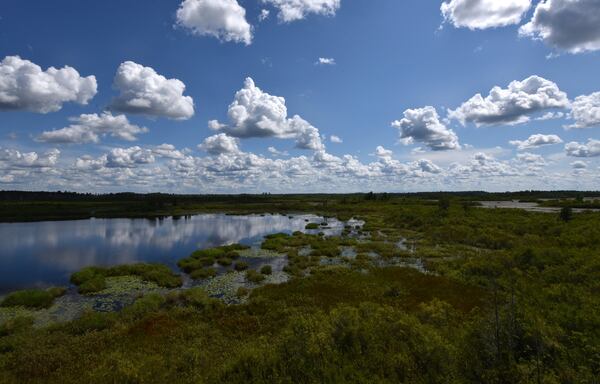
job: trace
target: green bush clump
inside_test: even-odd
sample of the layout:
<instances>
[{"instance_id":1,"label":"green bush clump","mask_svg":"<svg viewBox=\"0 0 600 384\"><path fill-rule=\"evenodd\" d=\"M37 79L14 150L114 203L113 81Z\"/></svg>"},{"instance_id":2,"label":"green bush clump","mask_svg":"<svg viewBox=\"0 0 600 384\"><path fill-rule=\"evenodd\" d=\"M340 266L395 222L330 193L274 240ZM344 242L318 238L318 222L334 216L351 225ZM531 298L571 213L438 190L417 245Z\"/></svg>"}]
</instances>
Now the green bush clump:
<instances>
[{"instance_id":1,"label":"green bush clump","mask_svg":"<svg viewBox=\"0 0 600 384\"><path fill-rule=\"evenodd\" d=\"M310 223L305 226L306 231L307 230L315 230L319 229L319 224L317 223Z\"/></svg>"},{"instance_id":2,"label":"green bush clump","mask_svg":"<svg viewBox=\"0 0 600 384\"><path fill-rule=\"evenodd\" d=\"M78 292L82 294L89 294L98 292L104 290L106 287L106 277L99 275L97 275L88 280L87 280L80 284L78 288Z\"/></svg>"},{"instance_id":3,"label":"green bush clump","mask_svg":"<svg viewBox=\"0 0 600 384\"><path fill-rule=\"evenodd\" d=\"M240 261L235 263L234 268L237 271L243 271L249 268L249 264L248 263L243 261Z\"/></svg>"},{"instance_id":4,"label":"green bush clump","mask_svg":"<svg viewBox=\"0 0 600 384\"><path fill-rule=\"evenodd\" d=\"M226 267L231 265L232 263L232 259L227 257L223 257L219 259L218 258L217 263L220 265Z\"/></svg>"},{"instance_id":5,"label":"green bush clump","mask_svg":"<svg viewBox=\"0 0 600 384\"><path fill-rule=\"evenodd\" d=\"M261 268L260 273L264 275L271 275L272 273L272 267L270 265L266 265Z\"/></svg>"},{"instance_id":6,"label":"green bush clump","mask_svg":"<svg viewBox=\"0 0 600 384\"><path fill-rule=\"evenodd\" d=\"M209 278L213 277L217 275L217 273L216 269L212 268L207 268L205 269L198 269L193 271L190 275L191 278L195 280L200 280Z\"/></svg>"},{"instance_id":7,"label":"green bush clump","mask_svg":"<svg viewBox=\"0 0 600 384\"><path fill-rule=\"evenodd\" d=\"M178 291L169 293L166 299L167 303L172 306L189 306L198 309L218 308L222 306L222 302L217 299L211 298L203 288L199 287L195 287L186 290Z\"/></svg>"},{"instance_id":8,"label":"green bush clump","mask_svg":"<svg viewBox=\"0 0 600 384\"><path fill-rule=\"evenodd\" d=\"M213 266L216 262L223 266L231 265L231 260L239 258L237 251L249 249L249 247L241 244L231 244L233 245L222 246L214 248L199 250L193 252L189 257L179 260L177 264L185 273L192 274L194 271Z\"/></svg>"},{"instance_id":9,"label":"green bush clump","mask_svg":"<svg viewBox=\"0 0 600 384\"><path fill-rule=\"evenodd\" d=\"M20 306L28 308L37 309L50 308L54 302L55 298L59 297L65 294L66 288L54 287L46 290L37 289L23 290L11 293L4 298L0 304L1 307L15 307Z\"/></svg>"},{"instance_id":10,"label":"green bush clump","mask_svg":"<svg viewBox=\"0 0 600 384\"><path fill-rule=\"evenodd\" d=\"M247 271L246 272L246 279L250 282L257 284L265 280L265 276L262 274L254 270L249 270Z\"/></svg>"},{"instance_id":11,"label":"green bush clump","mask_svg":"<svg viewBox=\"0 0 600 384\"><path fill-rule=\"evenodd\" d=\"M127 316L137 317L135 318L141 317L146 314L157 311L166 303L166 299L160 294L153 293L151 294L145 295L138 299L131 305L125 308L123 312Z\"/></svg>"},{"instance_id":12,"label":"green bush clump","mask_svg":"<svg viewBox=\"0 0 600 384\"><path fill-rule=\"evenodd\" d=\"M88 294L98 292L106 288L106 284L105 280L107 277L128 276L137 276L146 281L153 282L162 287L167 288L175 288L181 286L182 282L181 277L176 274L167 266L160 264L150 264L138 263L140 264L122 265L108 268L94 267L87 267L71 275L71 282L78 286L79 293Z\"/></svg>"}]
</instances>

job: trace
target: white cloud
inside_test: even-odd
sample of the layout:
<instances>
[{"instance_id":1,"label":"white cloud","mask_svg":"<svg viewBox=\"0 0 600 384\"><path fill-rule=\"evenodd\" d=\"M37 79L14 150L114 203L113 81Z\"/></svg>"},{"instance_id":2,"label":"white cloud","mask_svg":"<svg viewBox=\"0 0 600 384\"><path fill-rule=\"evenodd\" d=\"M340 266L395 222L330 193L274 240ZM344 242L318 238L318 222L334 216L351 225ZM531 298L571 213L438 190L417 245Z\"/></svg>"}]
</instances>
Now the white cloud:
<instances>
[{"instance_id":1,"label":"white cloud","mask_svg":"<svg viewBox=\"0 0 600 384\"><path fill-rule=\"evenodd\" d=\"M320 57L315 63L315 65L323 65L332 66L336 65L336 62L334 58L326 58Z\"/></svg>"},{"instance_id":2,"label":"white cloud","mask_svg":"<svg viewBox=\"0 0 600 384\"><path fill-rule=\"evenodd\" d=\"M405 144L411 144L415 142L419 142L424 144L434 151L460 149L460 145L457 135L450 129L440 122L439 117L435 108L430 106L422 108L405 110L403 119L392 122L392 126L399 129L401 141Z\"/></svg>"},{"instance_id":3,"label":"white cloud","mask_svg":"<svg viewBox=\"0 0 600 384\"><path fill-rule=\"evenodd\" d=\"M265 21L265 20L269 18L270 14L270 11L266 9L262 9L258 17L259 22Z\"/></svg>"},{"instance_id":4,"label":"white cloud","mask_svg":"<svg viewBox=\"0 0 600 384\"><path fill-rule=\"evenodd\" d=\"M385 149L383 146L377 146L374 155L380 158L385 159L391 159L393 155L393 152L390 150Z\"/></svg>"},{"instance_id":5,"label":"white cloud","mask_svg":"<svg viewBox=\"0 0 600 384\"><path fill-rule=\"evenodd\" d=\"M274 156L278 157L281 156L287 156L290 154L286 151L281 151L272 146L271 146L269 147L268 148L268 152Z\"/></svg>"},{"instance_id":6,"label":"white cloud","mask_svg":"<svg viewBox=\"0 0 600 384\"><path fill-rule=\"evenodd\" d=\"M330 138L330 142L338 144L343 143L343 140L339 137L335 135L331 135Z\"/></svg>"},{"instance_id":7,"label":"white cloud","mask_svg":"<svg viewBox=\"0 0 600 384\"><path fill-rule=\"evenodd\" d=\"M156 162L151 150L143 149L138 146L127 148L118 148L112 149L107 155L106 160L106 167L113 168L126 168L141 164L148 164Z\"/></svg>"},{"instance_id":8,"label":"white cloud","mask_svg":"<svg viewBox=\"0 0 600 384\"><path fill-rule=\"evenodd\" d=\"M506 89L495 86L485 98L479 93L474 96L455 110L448 110L449 118L456 119L464 125L470 121L478 126L507 124L511 125L523 123L530 120L528 115L552 108L563 108L568 107L569 103L566 93L562 92L555 83L538 76L532 76L522 81L512 81Z\"/></svg>"},{"instance_id":9,"label":"white cloud","mask_svg":"<svg viewBox=\"0 0 600 384\"><path fill-rule=\"evenodd\" d=\"M341 0L263 0L263 3L270 4L279 10L278 15L279 20L283 22L290 22L304 19L304 18L310 14L333 16L341 6Z\"/></svg>"},{"instance_id":10,"label":"white cloud","mask_svg":"<svg viewBox=\"0 0 600 384\"><path fill-rule=\"evenodd\" d=\"M517 155L517 159L523 163L532 164L540 166L542 165L546 165L546 163L544 159L541 155L526 152Z\"/></svg>"},{"instance_id":11,"label":"white cloud","mask_svg":"<svg viewBox=\"0 0 600 384\"><path fill-rule=\"evenodd\" d=\"M542 40L549 45L574 54L589 51L600 50L600 0L542 0L537 5L531 21L520 28L520 35Z\"/></svg>"},{"instance_id":12,"label":"white cloud","mask_svg":"<svg viewBox=\"0 0 600 384\"><path fill-rule=\"evenodd\" d=\"M212 155L218 155L228 153L235 153L239 152L238 139L229 136L223 133L215 135L206 138L198 147L208 153Z\"/></svg>"},{"instance_id":13,"label":"white cloud","mask_svg":"<svg viewBox=\"0 0 600 384\"><path fill-rule=\"evenodd\" d=\"M523 141L516 140L510 141L510 144L517 147L520 150L522 150L534 148L547 145L559 144L563 142L559 136L555 135L534 134L530 136L527 140Z\"/></svg>"},{"instance_id":14,"label":"white cloud","mask_svg":"<svg viewBox=\"0 0 600 384\"><path fill-rule=\"evenodd\" d=\"M531 6L531 0L451 0L448 2L444 2L441 6L441 11L445 21L449 22L457 28L463 27L471 29L483 29L506 26L520 23L523 17Z\"/></svg>"},{"instance_id":15,"label":"white cloud","mask_svg":"<svg viewBox=\"0 0 600 384\"><path fill-rule=\"evenodd\" d=\"M41 67L27 60L22 59L18 56L7 56L0 63L0 110L26 110L39 113L55 112L61 109L65 102L74 102L85 105L97 94L97 85L95 76L81 77L75 68L67 66L60 69L51 67L44 71Z\"/></svg>"},{"instance_id":16,"label":"white cloud","mask_svg":"<svg viewBox=\"0 0 600 384\"><path fill-rule=\"evenodd\" d=\"M181 151L177 150L175 146L167 143L156 146L151 149L152 153L160 157L172 159L181 159L185 158L185 154Z\"/></svg>"},{"instance_id":17,"label":"white cloud","mask_svg":"<svg viewBox=\"0 0 600 384\"><path fill-rule=\"evenodd\" d=\"M114 86L120 93L118 97L113 100L111 108L120 112L144 114L148 116L165 117L172 119L183 120L191 118L194 114L194 102L191 97L183 95L186 87L184 83L177 79L168 79L161 75L157 74L155 70L130 61L126 61L120 65L114 79Z\"/></svg>"},{"instance_id":18,"label":"white cloud","mask_svg":"<svg viewBox=\"0 0 600 384\"><path fill-rule=\"evenodd\" d=\"M257 87L251 78L247 78L242 89L238 91L228 109L229 125L213 120L209 122L209 128L226 133L231 136L240 138L261 137L274 137L284 139L296 139L296 147L301 149L322 150L324 147L318 130L298 115L288 118L287 108L283 97L273 96L263 91Z\"/></svg>"},{"instance_id":19,"label":"white cloud","mask_svg":"<svg viewBox=\"0 0 600 384\"><path fill-rule=\"evenodd\" d=\"M586 169L587 167L588 166L586 162L582 161L574 161L576 162L572 162L571 165L573 168L577 170Z\"/></svg>"},{"instance_id":20,"label":"white cloud","mask_svg":"<svg viewBox=\"0 0 600 384\"><path fill-rule=\"evenodd\" d=\"M29 168L46 168L55 166L61 153L58 149L53 149L48 151L41 155L36 152L24 152L14 149L0 149L0 169Z\"/></svg>"},{"instance_id":21,"label":"white cloud","mask_svg":"<svg viewBox=\"0 0 600 384\"><path fill-rule=\"evenodd\" d=\"M565 118L565 113L561 112L548 112L543 115L536 118L534 119L537 121L544 121L551 120L562 119L564 116Z\"/></svg>"},{"instance_id":22,"label":"white cloud","mask_svg":"<svg viewBox=\"0 0 600 384\"><path fill-rule=\"evenodd\" d=\"M576 157L580 157L584 158L589 157L595 157L600 156L600 140L589 139L587 143L582 144L575 142L566 143L565 148L567 156Z\"/></svg>"},{"instance_id":23,"label":"white cloud","mask_svg":"<svg viewBox=\"0 0 600 384\"><path fill-rule=\"evenodd\" d=\"M245 43L247 45L251 44L252 40L252 28L246 19L246 10L235 0L184 0L181 4L176 14L177 20L177 24L190 30L193 34L201 36L212 36L227 42Z\"/></svg>"},{"instance_id":24,"label":"white cloud","mask_svg":"<svg viewBox=\"0 0 600 384\"><path fill-rule=\"evenodd\" d=\"M108 135L122 140L131 141L137 140L136 134L148 132L147 128L138 126L130 123L125 115L120 115L114 116L109 112L105 112L100 115L96 114L83 114L78 117L69 119L74 123L66 127L61 129L49 131L45 131L36 138L37 141L59 143L75 143L79 144L86 143L98 143L101 137Z\"/></svg>"},{"instance_id":25,"label":"white cloud","mask_svg":"<svg viewBox=\"0 0 600 384\"><path fill-rule=\"evenodd\" d=\"M576 120L574 124L566 126L566 128L588 128L598 126L600 126L600 92L596 92L589 95L584 95L576 97L571 106L571 110L570 117Z\"/></svg>"}]
</instances>

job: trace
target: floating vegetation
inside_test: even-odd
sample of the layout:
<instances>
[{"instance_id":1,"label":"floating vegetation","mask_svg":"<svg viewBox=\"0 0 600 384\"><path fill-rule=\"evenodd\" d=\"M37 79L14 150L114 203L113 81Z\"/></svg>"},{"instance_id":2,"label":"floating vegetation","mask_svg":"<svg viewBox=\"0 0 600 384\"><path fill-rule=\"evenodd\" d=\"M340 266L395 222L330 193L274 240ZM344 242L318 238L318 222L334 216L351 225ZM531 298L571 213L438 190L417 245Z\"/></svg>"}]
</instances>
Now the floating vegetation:
<instances>
[{"instance_id":1,"label":"floating vegetation","mask_svg":"<svg viewBox=\"0 0 600 384\"><path fill-rule=\"evenodd\" d=\"M202 282L199 286L203 288L209 296L218 298L227 304L235 304L241 302L237 294L238 289L242 287L246 287L246 282L245 273L235 271L237 272L231 272L221 275L215 277Z\"/></svg>"},{"instance_id":2,"label":"floating vegetation","mask_svg":"<svg viewBox=\"0 0 600 384\"><path fill-rule=\"evenodd\" d=\"M138 264L124 265L107 268L95 267L87 267L75 273L71 276L71 280L74 284L79 286L79 292L83 294L89 294L99 292L107 288L106 278L110 277L125 276L137 276L146 281L153 282L162 287L169 288L174 288L182 286L182 279L167 266L160 264L143 264Z\"/></svg>"},{"instance_id":3,"label":"floating vegetation","mask_svg":"<svg viewBox=\"0 0 600 384\"><path fill-rule=\"evenodd\" d=\"M269 259L283 257L286 255L284 253L280 253L272 250L257 248L248 248L248 249L237 251L237 254L241 257L245 258L262 259Z\"/></svg>"}]
</instances>

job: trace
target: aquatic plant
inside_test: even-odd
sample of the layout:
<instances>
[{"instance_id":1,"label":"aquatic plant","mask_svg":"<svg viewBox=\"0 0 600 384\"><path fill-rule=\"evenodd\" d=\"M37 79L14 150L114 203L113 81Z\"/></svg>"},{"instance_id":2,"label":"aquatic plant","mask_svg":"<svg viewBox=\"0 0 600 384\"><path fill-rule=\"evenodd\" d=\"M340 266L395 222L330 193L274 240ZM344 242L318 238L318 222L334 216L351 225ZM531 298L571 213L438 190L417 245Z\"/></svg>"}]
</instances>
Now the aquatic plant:
<instances>
[{"instance_id":1,"label":"aquatic plant","mask_svg":"<svg viewBox=\"0 0 600 384\"><path fill-rule=\"evenodd\" d=\"M265 280L265 276L262 274L254 270L250 270L246 271L246 280L252 283L257 284Z\"/></svg>"},{"instance_id":2,"label":"aquatic plant","mask_svg":"<svg viewBox=\"0 0 600 384\"><path fill-rule=\"evenodd\" d=\"M172 272L167 266L160 264L141 264L122 265L108 268L94 267L87 267L78 272L74 273L71 277L71 281L77 286L80 293L85 294L96 293L106 288L106 283L105 279L108 277L127 276L137 276L146 281L156 283L158 286L166 288L175 288L181 286L182 282L181 277Z\"/></svg>"},{"instance_id":3,"label":"aquatic plant","mask_svg":"<svg viewBox=\"0 0 600 384\"><path fill-rule=\"evenodd\" d=\"M243 271L249 268L249 264L248 263L243 261L240 261L235 263L234 268L237 271Z\"/></svg>"},{"instance_id":4,"label":"aquatic plant","mask_svg":"<svg viewBox=\"0 0 600 384\"><path fill-rule=\"evenodd\" d=\"M57 287L53 287L46 290L36 289L32 289L13 292L8 295L0 302L0 306L5 307L12 307L21 306L27 308L32 308L36 309L43 308L49 308L53 303L56 298L62 296L66 291L66 289Z\"/></svg>"},{"instance_id":5,"label":"aquatic plant","mask_svg":"<svg viewBox=\"0 0 600 384\"><path fill-rule=\"evenodd\" d=\"M272 269L271 265L265 265L261 268L260 272L261 274L266 275L271 275L272 273Z\"/></svg>"},{"instance_id":6,"label":"aquatic plant","mask_svg":"<svg viewBox=\"0 0 600 384\"><path fill-rule=\"evenodd\" d=\"M212 268L206 268L204 269L198 269L191 272L190 277L195 280L205 279L216 276L218 274L217 273L216 269Z\"/></svg>"}]
</instances>

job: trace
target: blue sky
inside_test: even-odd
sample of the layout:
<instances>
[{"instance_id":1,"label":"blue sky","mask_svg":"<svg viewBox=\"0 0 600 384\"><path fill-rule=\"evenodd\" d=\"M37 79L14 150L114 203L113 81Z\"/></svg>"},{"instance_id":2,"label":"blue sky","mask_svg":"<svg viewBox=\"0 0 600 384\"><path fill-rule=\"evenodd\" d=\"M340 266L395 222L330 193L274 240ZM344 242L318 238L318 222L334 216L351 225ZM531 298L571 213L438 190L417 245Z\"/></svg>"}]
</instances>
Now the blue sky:
<instances>
[{"instance_id":1,"label":"blue sky","mask_svg":"<svg viewBox=\"0 0 600 384\"><path fill-rule=\"evenodd\" d=\"M247 192L320 192L448 190L599 189L600 76L600 0L477 0L415 1L377 0L173 0L121 1L83 2L76 0L34 1L4 0L0 6L0 101L0 189L65 189L82 191ZM69 84L63 84L47 73L49 67L71 68ZM496 98L486 98L494 86L501 87ZM241 109L246 115L232 119L230 114ZM478 93L482 100L468 103Z\"/></svg>"}]
</instances>

